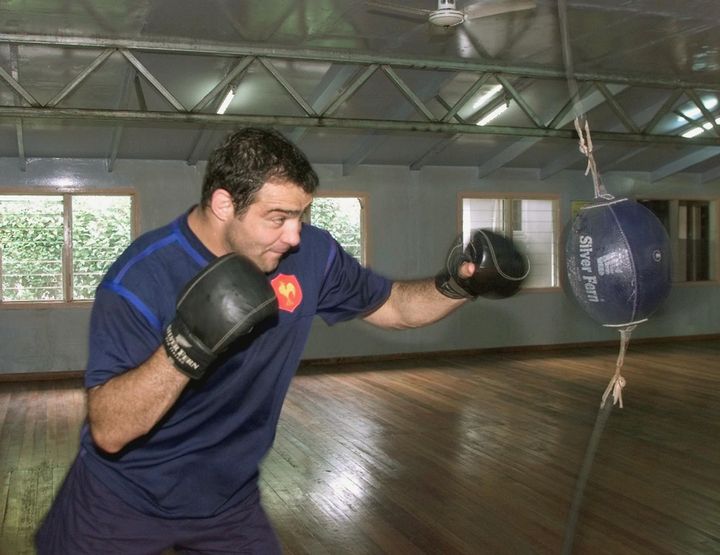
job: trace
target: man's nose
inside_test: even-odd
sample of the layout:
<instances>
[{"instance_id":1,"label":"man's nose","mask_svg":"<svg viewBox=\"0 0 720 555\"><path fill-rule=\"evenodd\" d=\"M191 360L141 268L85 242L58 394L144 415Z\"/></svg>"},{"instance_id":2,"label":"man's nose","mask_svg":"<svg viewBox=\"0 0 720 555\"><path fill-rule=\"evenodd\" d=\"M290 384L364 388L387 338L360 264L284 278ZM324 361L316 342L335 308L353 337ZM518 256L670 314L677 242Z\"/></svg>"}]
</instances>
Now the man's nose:
<instances>
[{"instance_id":1,"label":"man's nose","mask_svg":"<svg viewBox=\"0 0 720 555\"><path fill-rule=\"evenodd\" d=\"M300 244L300 234L302 223L298 218L297 220L291 219L286 220L283 232L283 241L292 247L295 247Z\"/></svg>"}]
</instances>

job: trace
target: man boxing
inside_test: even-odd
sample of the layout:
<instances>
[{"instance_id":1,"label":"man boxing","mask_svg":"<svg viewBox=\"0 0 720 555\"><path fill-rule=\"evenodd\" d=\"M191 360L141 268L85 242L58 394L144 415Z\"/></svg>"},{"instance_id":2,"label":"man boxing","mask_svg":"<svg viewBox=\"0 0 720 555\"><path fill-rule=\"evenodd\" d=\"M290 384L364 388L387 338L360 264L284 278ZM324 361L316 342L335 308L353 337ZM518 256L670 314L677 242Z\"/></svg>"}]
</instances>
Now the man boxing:
<instances>
[{"instance_id":1,"label":"man boxing","mask_svg":"<svg viewBox=\"0 0 720 555\"><path fill-rule=\"evenodd\" d=\"M85 375L88 414L77 456L35 539L38 555L120 554L158 554L170 547L181 553L280 553L279 541L263 510L258 490L259 464L271 447L284 398L298 365L315 314L330 324L357 317L382 328L420 327L435 322L476 296L508 296L516 291L527 267L508 240L488 232L476 233L468 246L454 245L444 267L435 279L393 282L359 265L326 231L300 223L319 181L306 156L276 131L248 128L233 133L209 156L200 203L168 225L140 236L113 264L97 289L91 320L89 357Z\"/></svg>"}]
</instances>

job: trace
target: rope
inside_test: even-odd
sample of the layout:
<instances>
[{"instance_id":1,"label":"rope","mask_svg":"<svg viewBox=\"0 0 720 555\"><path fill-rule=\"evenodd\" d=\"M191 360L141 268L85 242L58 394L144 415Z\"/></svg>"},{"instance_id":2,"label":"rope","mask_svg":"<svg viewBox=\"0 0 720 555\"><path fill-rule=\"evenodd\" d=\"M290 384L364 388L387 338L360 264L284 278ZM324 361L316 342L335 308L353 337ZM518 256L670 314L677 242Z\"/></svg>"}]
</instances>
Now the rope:
<instances>
[{"instance_id":1,"label":"rope","mask_svg":"<svg viewBox=\"0 0 720 555\"><path fill-rule=\"evenodd\" d=\"M562 555L570 555L572 551L572 546L575 535L575 530L584 494L585 488L599 442L601 436L604 428L614 404L607 403L600 406L586 451L579 475L577 481L574 495L565 529L562 551Z\"/></svg>"},{"instance_id":2,"label":"rope","mask_svg":"<svg viewBox=\"0 0 720 555\"><path fill-rule=\"evenodd\" d=\"M583 118L575 117L574 124L579 137L579 150L587 157L588 163L585 174L592 173L592 177L594 185L595 198L602 198L606 200L613 200L615 197L607 192L599 173L596 162L594 158L592 140L588 120ZM582 118L584 126L580 123Z\"/></svg>"},{"instance_id":3,"label":"rope","mask_svg":"<svg viewBox=\"0 0 720 555\"><path fill-rule=\"evenodd\" d=\"M631 325L619 330L621 335L621 344L619 354L617 359L615 373L603 394L601 403L578 477L574 495L566 525L562 551L562 555L570 555L575 534L575 530L585 489L598 445L606 423L614 405L619 404L619 408L623 408L622 395L622 390L626 382L620 373L624 362L624 356L628 346L631 334L636 326ZM611 391L613 396L613 403L606 402Z\"/></svg>"},{"instance_id":4,"label":"rope","mask_svg":"<svg viewBox=\"0 0 720 555\"><path fill-rule=\"evenodd\" d=\"M592 432L578 477L565 529L562 550L562 555L571 555L576 527L585 489L602 433L614 405L618 404L623 409L622 390L626 383L621 372L631 333L635 326L632 322L620 329L621 343L614 374L604 392ZM607 191L602 181L594 156L593 147L589 124L585 116L574 71L570 47L566 0L558 0L558 10L562 48L570 97L575 114L574 123L579 139L579 150L587 159L586 176L591 172L593 180L595 197L611 201L615 198ZM611 392L613 397L613 403L606 403Z\"/></svg>"},{"instance_id":5,"label":"rope","mask_svg":"<svg viewBox=\"0 0 720 555\"><path fill-rule=\"evenodd\" d=\"M604 406L610 393L612 392L613 398L613 405L618 403L620 408L623 408L622 394L622 390L627 383L620 373L624 362L624 357L630 340L631 332L635 329L636 325L631 325L619 330L621 335L621 342L620 349L616 364L615 372L608 385L602 397L601 408Z\"/></svg>"}]
</instances>

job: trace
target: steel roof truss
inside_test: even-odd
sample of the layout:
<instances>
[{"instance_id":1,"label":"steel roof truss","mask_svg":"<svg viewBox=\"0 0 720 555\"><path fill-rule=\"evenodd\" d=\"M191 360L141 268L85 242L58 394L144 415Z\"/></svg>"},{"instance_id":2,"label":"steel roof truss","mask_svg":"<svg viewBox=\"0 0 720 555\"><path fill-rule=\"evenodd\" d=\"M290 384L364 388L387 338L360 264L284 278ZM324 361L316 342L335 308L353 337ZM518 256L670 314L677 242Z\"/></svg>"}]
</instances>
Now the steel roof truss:
<instances>
[{"instance_id":1,"label":"steel roof truss","mask_svg":"<svg viewBox=\"0 0 720 555\"><path fill-rule=\"evenodd\" d=\"M527 102L523 92L508 77L564 80L564 74L535 68L504 67L448 61L357 56L345 58L334 52L322 52L236 48L227 46L121 41L112 42L89 39L60 37L12 36L0 34L0 41L15 44L40 44L62 48L103 48L101 53L43 106L19 80L0 66L0 76L27 105L0 106L0 117L114 120L119 123L129 120L151 122L171 121L208 125L224 125L250 122L307 127L320 127L470 134L479 133L531 137L573 137L572 130L560 129L567 123L572 104L567 101L548 124L544 124ZM676 128L671 134L651 132L684 93L693 101L719 137L720 129L700 100L698 91L720 93L718 84L673 82L627 76L575 74L578 82L585 91L592 82L626 129L611 133L594 131L594 137L646 144L691 144L720 145L720 137L684 138ZM86 83L88 79L115 51L119 52L152 87L174 108L175 112L148 111L142 95L138 96L140 111L127 110L63 109L57 105ZM140 52L193 56L198 54L240 58L238 64L189 111L137 57ZM247 68L256 58L307 116L290 117L261 114L199 114L231 83L242 79ZM383 73L424 117L426 121L390 120L380 112L362 120L331 116L380 68ZM328 104L324 111L306 101L272 61L274 59L340 62L357 65L356 77L344 87L336 87L325 95ZM438 69L458 73L476 72L478 76L455 104L437 118L420 96L398 73L399 68L411 68L417 71ZM469 102L491 75L503 86L506 94L530 120L531 126L486 126L481 129L458 118L457 114ZM644 128L639 127L617 100L618 89L634 86L665 88L671 91L667 101Z\"/></svg>"}]
</instances>

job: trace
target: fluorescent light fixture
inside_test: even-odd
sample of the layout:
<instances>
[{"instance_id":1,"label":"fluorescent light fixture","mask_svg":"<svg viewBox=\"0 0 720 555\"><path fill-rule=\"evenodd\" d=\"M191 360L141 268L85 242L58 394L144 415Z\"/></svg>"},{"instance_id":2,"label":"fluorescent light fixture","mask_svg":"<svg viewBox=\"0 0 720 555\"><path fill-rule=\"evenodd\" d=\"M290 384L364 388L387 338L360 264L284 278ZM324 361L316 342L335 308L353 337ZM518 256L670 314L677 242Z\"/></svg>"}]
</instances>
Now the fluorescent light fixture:
<instances>
[{"instance_id":1,"label":"fluorescent light fixture","mask_svg":"<svg viewBox=\"0 0 720 555\"><path fill-rule=\"evenodd\" d=\"M685 112L684 111L685 116L691 119L695 119L702 116L702 111L696 106L694 106ZM714 109L718 104L718 99L712 97L703 102L705 108L709 111Z\"/></svg>"},{"instance_id":2,"label":"fluorescent light fixture","mask_svg":"<svg viewBox=\"0 0 720 555\"><path fill-rule=\"evenodd\" d=\"M473 105L472 109L476 110L488 103L502 88L502 85L496 84L488 91L479 98Z\"/></svg>"},{"instance_id":3,"label":"fluorescent light fixture","mask_svg":"<svg viewBox=\"0 0 720 555\"><path fill-rule=\"evenodd\" d=\"M224 114L235 95L235 90L232 88L230 88L227 93L221 104L217 110L217 114L221 115Z\"/></svg>"},{"instance_id":4,"label":"fluorescent light fixture","mask_svg":"<svg viewBox=\"0 0 720 555\"><path fill-rule=\"evenodd\" d=\"M713 126L710 122L706 122L700 127L695 127L685 132L680 136L687 138L692 138L697 136L701 134L706 130L710 130ZM715 125L720 125L720 117L715 120Z\"/></svg>"},{"instance_id":5,"label":"fluorescent light fixture","mask_svg":"<svg viewBox=\"0 0 720 555\"><path fill-rule=\"evenodd\" d=\"M692 138L701 134L705 131L702 127L695 127L686 132L682 134L682 137L688 138Z\"/></svg>"},{"instance_id":6,"label":"fluorescent light fixture","mask_svg":"<svg viewBox=\"0 0 720 555\"><path fill-rule=\"evenodd\" d=\"M501 114L508 109L508 103L502 103L486 115L480 120L475 124L479 126L484 126L488 124L488 123L496 118Z\"/></svg>"}]
</instances>

